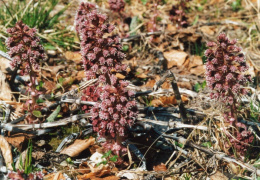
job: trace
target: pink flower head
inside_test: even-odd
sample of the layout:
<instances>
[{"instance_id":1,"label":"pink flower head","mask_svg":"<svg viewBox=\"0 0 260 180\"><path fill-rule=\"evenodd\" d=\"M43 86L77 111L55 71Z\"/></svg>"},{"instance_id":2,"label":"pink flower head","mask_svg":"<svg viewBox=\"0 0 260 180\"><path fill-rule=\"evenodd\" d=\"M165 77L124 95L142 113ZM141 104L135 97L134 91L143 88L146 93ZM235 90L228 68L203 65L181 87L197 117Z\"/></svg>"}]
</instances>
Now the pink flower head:
<instances>
[{"instance_id":1,"label":"pink flower head","mask_svg":"<svg viewBox=\"0 0 260 180\"><path fill-rule=\"evenodd\" d=\"M21 71L25 74L27 74L32 71L38 70L39 68L39 62L43 60L45 60L45 55L44 50L41 44L40 45L40 40L36 35L36 29L33 28L31 29L26 25L21 22L23 21L20 21L16 23L14 27L7 29L7 31L10 35L10 36L6 41L6 45L9 50L9 52L8 53L13 60L11 64L13 68L14 67L18 67L19 66Z\"/></svg>"},{"instance_id":2,"label":"pink flower head","mask_svg":"<svg viewBox=\"0 0 260 180\"><path fill-rule=\"evenodd\" d=\"M106 147L110 144L110 148L117 153L121 152L126 150L121 145L111 141L111 139L116 140L118 136L127 137L127 127L133 125L137 115L137 106L135 101L129 99L134 95L134 92L126 89L128 83L124 81L120 81L114 74L118 71L126 71L127 65L122 64L121 62L125 55L121 50L120 40L118 36L109 34L114 30L114 26L106 22L108 21L107 16L97 11L94 4L86 3L81 3L76 16L76 31L78 32L81 42L81 51L83 66L85 70L87 79L96 78L98 79L94 89L100 87L99 93L87 87L85 94L87 95L81 98L85 100L95 101L97 103L89 110L88 106L84 106L85 111L91 112L93 129L95 131L102 137L107 138ZM118 3L123 2L123 0L110 0L110 3ZM13 53L20 52L16 49L13 49ZM33 55L38 57L38 54Z\"/></svg>"},{"instance_id":3,"label":"pink flower head","mask_svg":"<svg viewBox=\"0 0 260 180\"><path fill-rule=\"evenodd\" d=\"M124 10L125 4L124 0L108 0L109 5L111 10L115 12L120 12Z\"/></svg>"}]
</instances>

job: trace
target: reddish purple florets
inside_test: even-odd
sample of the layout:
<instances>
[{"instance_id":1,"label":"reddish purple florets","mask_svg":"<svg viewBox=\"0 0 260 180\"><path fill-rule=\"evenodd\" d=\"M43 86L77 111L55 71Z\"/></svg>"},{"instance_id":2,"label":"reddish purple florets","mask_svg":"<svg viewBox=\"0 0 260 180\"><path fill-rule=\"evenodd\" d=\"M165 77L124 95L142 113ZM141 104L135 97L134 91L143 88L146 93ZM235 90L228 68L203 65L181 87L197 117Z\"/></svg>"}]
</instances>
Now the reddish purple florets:
<instances>
[{"instance_id":1,"label":"reddish purple florets","mask_svg":"<svg viewBox=\"0 0 260 180\"><path fill-rule=\"evenodd\" d=\"M76 29L80 36L81 40L81 53L83 57L83 65L85 69L87 78L89 79L93 78L97 78L101 75L105 74L113 69L121 71L121 69L124 69L120 63L125 56L121 51L121 45L117 36L112 36L103 37L107 34L113 32L114 26L106 23L107 17L106 15L100 13L95 9L95 5L87 3L81 3L80 7L77 13L76 20ZM102 77L101 80L104 81L104 77Z\"/></svg>"},{"instance_id":2,"label":"reddish purple florets","mask_svg":"<svg viewBox=\"0 0 260 180\"><path fill-rule=\"evenodd\" d=\"M130 99L134 96L134 91L129 91L125 88L129 85L126 81L119 81L115 75L116 72L125 72L127 67L120 62L125 58L125 54L121 52L122 48L118 36L108 34L113 31L114 26L106 23L107 16L100 13L95 9L95 5L87 3L81 3L80 7L77 13L76 20L76 29L80 36L81 42L81 48L82 60L86 73L87 79L98 78L98 82L95 86L100 88L97 93L97 97L93 94L89 95L86 93L95 91L95 87L88 88L85 93L88 97L83 97L83 99L89 100L90 99L97 102L90 110L92 117L92 123L94 131L98 132L101 137L105 137L108 141L103 145L107 149L111 149L117 154L118 154L126 149L122 147L121 142L127 135L127 127L131 127L134 123L137 117L137 106L135 101ZM87 106L83 106L84 110L89 110Z\"/></svg>"},{"instance_id":3,"label":"reddish purple florets","mask_svg":"<svg viewBox=\"0 0 260 180\"><path fill-rule=\"evenodd\" d=\"M224 33L219 35L217 43L211 42L207 43L208 48L205 52L205 56L207 57L206 70L206 78L207 84L210 89L214 91L213 94L218 94L217 96L211 95L215 98L227 102L225 103L231 105L236 101L230 100L237 96L244 93L243 88L251 79L249 75L240 74L248 69L248 66L245 61L244 54L240 53L241 49L235 45L236 40L229 40Z\"/></svg>"},{"instance_id":4,"label":"reddish purple florets","mask_svg":"<svg viewBox=\"0 0 260 180\"><path fill-rule=\"evenodd\" d=\"M237 128L238 129L234 131L233 137L229 135L228 134L229 141L235 149L237 155L245 156L247 151L254 139L254 135L249 131L247 129L246 125L242 123L236 123ZM226 143L226 148L228 148L232 149L229 143Z\"/></svg>"},{"instance_id":5,"label":"reddish purple florets","mask_svg":"<svg viewBox=\"0 0 260 180\"><path fill-rule=\"evenodd\" d=\"M23 21L20 21L16 23L15 27L14 27L7 29L7 34L8 32L11 36L6 41L6 45L9 50L8 54L9 54L11 58L13 58L12 62L11 63L12 67L20 67L22 73L27 74L31 71L39 70L39 64L40 60L44 60L46 57L43 47L40 43L40 39L36 36L36 29L34 28L30 28L26 25L21 22Z\"/></svg>"},{"instance_id":6,"label":"reddish purple florets","mask_svg":"<svg viewBox=\"0 0 260 180\"><path fill-rule=\"evenodd\" d=\"M187 6L187 2L189 2L189 0L180 0L178 4L177 5L173 5L171 10L170 11L170 20L174 23L179 27L186 27L188 26L187 19L185 11L188 9Z\"/></svg>"},{"instance_id":7,"label":"reddish purple florets","mask_svg":"<svg viewBox=\"0 0 260 180\"><path fill-rule=\"evenodd\" d=\"M137 116L137 108L135 100L128 100L132 98L128 94L128 90L125 90L125 86L121 85L124 83L119 83L121 84L107 85L104 87L100 97L101 101L94 106L91 110L93 125L94 131L98 131L101 136L106 136L110 135L114 138L117 135L122 137L126 137L126 127L131 127L134 123ZM97 117L95 113L99 113Z\"/></svg>"},{"instance_id":8,"label":"reddish purple florets","mask_svg":"<svg viewBox=\"0 0 260 180\"><path fill-rule=\"evenodd\" d=\"M111 10L115 12L120 12L124 10L125 4L124 0L108 0L109 5Z\"/></svg>"},{"instance_id":9,"label":"reddish purple florets","mask_svg":"<svg viewBox=\"0 0 260 180\"><path fill-rule=\"evenodd\" d=\"M223 116L226 122L230 123L238 129L233 131L232 136L228 135L228 138L233 147L239 155L244 156L249 146L253 141L254 137L252 133L247 130L246 126L242 123L237 123L237 107L239 103L238 98L241 94L245 94L248 92L244 87L247 83L251 81L251 76L243 74L248 68L245 59L244 54L240 52L241 48L235 45L237 41L232 39L231 42L223 32L218 37L218 43L212 42L207 43L208 48L205 52L205 56L207 57L206 70L206 79L208 87L212 90L211 97L223 103L225 108ZM226 143L226 147L231 149L230 143Z\"/></svg>"}]
</instances>

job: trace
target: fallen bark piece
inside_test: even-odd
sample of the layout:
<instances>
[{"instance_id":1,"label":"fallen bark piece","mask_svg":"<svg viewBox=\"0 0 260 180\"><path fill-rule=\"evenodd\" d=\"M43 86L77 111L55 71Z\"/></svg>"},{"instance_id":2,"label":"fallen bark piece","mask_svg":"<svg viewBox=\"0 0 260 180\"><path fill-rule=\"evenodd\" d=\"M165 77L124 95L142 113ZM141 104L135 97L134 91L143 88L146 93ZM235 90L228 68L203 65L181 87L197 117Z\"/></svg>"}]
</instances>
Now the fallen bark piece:
<instances>
[{"instance_id":1,"label":"fallen bark piece","mask_svg":"<svg viewBox=\"0 0 260 180\"><path fill-rule=\"evenodd\" d=\"M76 157L78 155L87 148L95 143L95 138L91 137L89 139L81 140L77 139L74 143L69 146L61 151L61 154L65 154L71 157Z\"/></svg>"}]
</instances>

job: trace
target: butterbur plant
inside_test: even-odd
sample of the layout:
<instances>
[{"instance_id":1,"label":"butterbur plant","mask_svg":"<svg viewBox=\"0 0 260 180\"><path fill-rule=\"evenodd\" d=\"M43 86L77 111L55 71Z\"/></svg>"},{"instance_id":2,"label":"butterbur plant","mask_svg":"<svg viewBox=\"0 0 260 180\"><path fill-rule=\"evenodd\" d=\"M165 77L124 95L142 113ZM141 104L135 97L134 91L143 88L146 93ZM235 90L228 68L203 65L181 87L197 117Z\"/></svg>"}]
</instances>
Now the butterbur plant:
<instances>
[{"instance_id":1,"label":"butterbur plant","mask_svg":"<svg viewBox=\"0 0 260 180\"><path fill-rule=\"evenodd\" d=\"M170 11L170 20L174 23L179 27L184 27L184 28L188 26L187 19L185 11L187 10L187 3L191 0L180 0L177 5L173 5L171 10Z\"/></svg>"},{"instance_id":2,"label":"butterbur plant","mask_svg":"<svg viewBox=\"0 0 260 180\"><path fill-rule=\"evenodd\" d=\"M109 6L112 11L117 12L122 12L124 10L125 4L124 0L108 0Z\"/></svg>"},{"instance_id":3,"label":"butterbur plant","mask_svg":"<svg viewBox=\"0 0 260 180\"><path fill-rule=\"evenodd\" d=\"M247 64L243 53L241 53L241 47L236 46L237 40L229 40L223 32L218 37L218 43L212 42L207 43L208 48L205 52L205 56L207 57L206 68L206 81L208 86L212 91L210 97L220 101L224 103L228 109L229 113L224 114L225 120L229 122L236 122L237 118L236 115L236 111L238 103L239 96L243 94L247 94L247 90L243 87L248 84L247 83L252 81L250 75L246 75L243 73L249 69Z\"/></svg>"},{"instance_id":4,"label":"butterbur plant","mask_svg":"<svg viewBox=\"0 0 260 180\"><path fill-rule=\"evenodd\" d=\"M205 52L205 56L207 57L206 68L206 79L207 85L212 91L210 95L212 99L216 99L224 105L225 109L223 116L225 120L230 123L237 128L234 134L235 139L228 135L230 141L241 155L244 155L246 150L249 145L254 140L252 133L248 131L245 125L237 122L237 111L239 103L239 96L249 93L245 88L246 84L252 81L251 76L243 74L249 69L247 64L243 53L241 53L241 48L236 45L237 40L229 40L225 34L226 33L221 33L218 37L217 42L208 42L207 45L208 48ZM243 144L242 139L244 142Z\"/></svg>"},{"instance_id":5,"label":"butterbur plant","mask_svg":"<svg viewBox=\"0 0 260 180\"><path fill-rule=\"evenodd\" d=\"M135 93L126 89L128 83L124 81L119 81L115 75L116 72L122 72L126 71L127 66L121 63L126 54L121 52L122 47L119 41L119 37L111 34L114 29L113 25L107 23L107 16L98 12L96 9L94 4L86 3L81 3L76 16L76 28L81 40L81 48L82 60L87 79L98 78L98 82L91 91L95 92L99 97L95 96L95 100L91 97L94 102L96 99L96 104L91 108L92 122L93 128L101 137L105 137L107 141L103 145L106 150L112 150L114 154L120 155L126 150L121 143L127 136L127 127L132 126L137 116L137 109L136 102L131 99ZM84 96L88 96L86 92Z\"/></svg>"},{"instance_id":6,"label":"butterbur plant","mask_svg":"<svg viewBox=\"0 0 260 180\"><path fill-rule=\"evenodd\" d=\"M31 99L27 101L26 105L29 109L27 110L32 111L38 108L36 102L37 99L40 93L36 88L36 79L39 69L39 62L46 58L43 47L40 43L40 39L36 35L36 28L30 28L21 21L18 21L14 27L7 29L7 33L11 35L6 41L6 45L9 50L8 55L13 59L11 63L12 67L20 70L21 75L25 75L29 74L30 78L30 82L28 86L27 92L29 92L31 96ZM30 115L29 122L33 120Z\"/></svg>"}]
</instances>

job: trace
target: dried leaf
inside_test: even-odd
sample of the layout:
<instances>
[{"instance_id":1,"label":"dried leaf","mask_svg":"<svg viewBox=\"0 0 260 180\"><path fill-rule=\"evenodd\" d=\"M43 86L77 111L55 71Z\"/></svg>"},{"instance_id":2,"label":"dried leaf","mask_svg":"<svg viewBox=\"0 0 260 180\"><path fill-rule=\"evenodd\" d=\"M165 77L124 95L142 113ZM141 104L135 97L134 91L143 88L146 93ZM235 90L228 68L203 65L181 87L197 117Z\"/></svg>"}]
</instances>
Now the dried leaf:
<instances>
[{"instance_id":1,"label":"dried leaf","mask_svg":"<svg viewBox=\"0 0 260 180\"><path fill-rule=\"evenodd\" d=\"M166 172L167 170L166 166L164 166L166 165L162 163L156 166L153 166L153 170L159 172L157 171L162 172Z\"/></svg>"},{"instance_id":2,"label":"dried leaf","mask_svg":"<svg viewBox=\"0 0 260 180\"><path fill-rule=\"evenodd\" d=\"M82 71L78 71L77 76L76 74L76 78L79 82L80 81L84 78L86 77L85 71L83 69Z\"/></svg>"},{"instance_id":3,"label":"dried leaf","mask_svg":"<svg viewBox=\"0 0 260 180\"><path fill-rule=\"evenodd\" d=\"M27 149L23 151L20 155L18 159L15 164L15 168L18 169L20 169L22 164L23 168L24 166L27 154L28 149Z\"/></svg>"},{"instance_id":4,"label":"dried leaf","mask_svg":"<svg viewBox=\"0 0 260 180\"><path fill-rule=\"evenodd\" d=\"M215 30L214 32L215 27L211 26L203 26L199 29L203 32L203 34L212 36L215 34Z\"/></svg>"},{"instance_id":5,"label":"dried leaf","mask_svg":"<svg viewBox=\"0 0 260 180\"><path fill-rule=\"evenodd\" d=\"M91 170L91 173L85 174L81 176L77 176L78 179L88 179L88 178L92 179L98 177L102 177L111 173L111 172L110 168L108 164L106 165L100 164L100 165L96 167L90 166L92 165L88 164Z\"/></svg>"},{"instance_id":6,"label":"dried leaf","mask_svg":"<svg viewBox=\"0 0 260 180\"><path fill-rule=\"evenodd\" d=\"M3 156L8 169L13 170L12 165L11 165L13 162L12 156L11 147L5 138L1 135L0 136L0 148L2 152L2 154Z\"/></svg>"},{"instance_id":7,"label":"dried leaf","mask_svg":"<svg viewBox=\"0 0 260 180\"><path fill-rule=\"evenodd\" d=\"M144 85L146 86L144 87L151 88L155 85L156 81L154 79L147 81L148 82Z\"/></svg>"},{"instance_id":8,"label":"dried leaf","mask_svg":"<svg viewBox=\"0 0 260 180\"><path fill-rule=\"evenodd\" d=\"M187 89L192 90L192 86L190 82L177 82L177 84L179 88L183 88Z\"/></svg>"},{"instance_id":9,"label":"dried leaf","mask_svg":"<svg viewBox=\"0 0 260 180\"><path fill-rule=\"evenodd\" d=\"M66 179L63 175L61 171L60 171L56 173L47 174L49 175L44 176L44 180L66 180Z\"/></svg>"},{"instance_id":10,"label":"dried leaf","mask_svg":"<svg viewBox=\"0 0 260 180\"><path fill-rule=\"evenodd\" d=\"M171 23L168 23L166 29L168 31L175 32L177 30L176 25L172 25Z\"/></svg>"},{"instance_id":11,"label":"dried leaf","mask_svg":"<svg viewBox=\"0 0 260 180\"><path fill-rule=\"evenodd\" d=\"M191 68L190 71L191 74L196 74L194 75L200 76L205 74L205 67L203 64L202 66L198 66L194 68Z\"/></svg>"},{"instance_id":12,"label":"dried leaf","mask_svg":"<svg viewBox=\"0 0 260 180\"><path fill-rule=\"evenodd\" d=\"M199 56L191 56L190 59L189 65L188 69L198 66L199 66L203 65L203 62L201 57Z\"/></svg>"},{"instance_id":13,"label":"dried leaf","mask_svg":"<svg viewBox=\"0 0 260 180\"><path fill-rule=\"evenodd\" d=\"M67 60L71 60L78 64L81 63L81 54L78 52L74 52L68 51L65 53L65 57Z\"/></svg>"},{"instance_id":14,"label":"dried leaf","mask_svg":"<svg viewBox=\"0 0 260 180\"><path fill-rule=\"evenodd\" d=\"M164 106L162 107L167 107L169 105L177 105L177 101L174 95L172 96L162 96L157 99L155 99L151 101L151 105L153 105L155 107ZM189 100L186 96L182 95L181 94L181 98L184 103L188 101Z\"/></svg>"},{"instance_id":15,"label":"dried leaf","mask_svg":"<svg viewBox=\"0 0 260 180\"><path fill-rule=\"evenodd\" d=\"M11 92L12 92L10 87L6 80L6 76L0 69L0 100L9 101L15 101L15 99Z\"/></svg>"},{"instance_id":16,"label":"dried leaf","mask_svg":"<svg viewBox=\"0 0 260 180\"><path fill-rule=\"evenodd\" d=\"M56 87L56 83L52 81L45 81L44 83L44 87L47 91L46 94L50 94Z\"/></svg>"},{"instance_id":17,"label":"dried leaf","mask_svg":"<svg viewBox=\"0 0 260 180\"><path fill-rule=\"evenodd\" d=\"M222 173L219 171L217 171L217 172L210 176L209 176L211 180L228 180L228 177L227 177Z\"/></svg>"},{"instance_id":18,"label":"dried leaf","mask_svg":"<svg viewBox=\"0 0 260 180\"><path fill-rule=\"evenodd\" d=\"M167 89L171 88L171 86L170 82L166 81L161 85L162 90L163 89Z\"/></svg>"},{"instance_id":19,"label":"dried leaf","mask_svg":"<svg viewBox=\"0 0 260 180\"><path fill-rule=\"evenodd\" d=\"M137 75L136 76L136 77L144 79L148 77L146 74L142 73Z\"/></svg>"},{"instance_id":20,"label":"dried leaf","mask_svg":"<svg viewBox=\"0 0 260 180\"><path fill-rule=\"evenodd\" d=\"M10 63L11 61L5 58L0 55L0 71L3 71L1 72L6 73L10 70L11 71L10 67Z\"/></svg>"},{"instance_id":21,"label":"dried leaf","mask_svg":"<svg viewBox=\"0 0 260 180\"><path fill-rule=\"evenodd\" d=\"M181 67L185 61L188 55L187 53L183 51L172 50L168 52L164 52L164 56L167 60L167 65L168 69L171 68L176 65L179 67Z\"/></svg>"},{"instance_id":22,"label":"dried leaf","mask_svg":"<svg viewBox=\"0 0 260 180\"><path fill-rule=\"evenodd\" d=\"M110 175L112 176L108 176L100 178L96 177L92 177L91 180L119 180L119 177L114 176ZM81 175L83 176L77 176L78 180L85 180L90 178L85 178L85 175Z\"/></svg>"},{"instance_id":23,"label":"dried leaf","mask_svg":"<svg viewBox=\"0 0 260 180\"><path fill-rule=\"evenodd\" d=\"M62 69L66 69L64 65L60 65L58 66L48 66L47 70L46 68L45 70L49 71L53 76L56 76L59 70L60 71Z\"/></svg>"},{"instance_id":24,"label":"dried leaf","mask_svg":"<svg viewBox=\"0 0 260 180\"><path fill-rule=\"evenodd\" d=\"M61 151L61 154L66 154L71 157L74 157L78 155L87 148L95 143L95 138L91 137L89 139L81 140L77 139L74 143L69 146Z\"/></svg>"},{"instance_id":25,"label":"dried leaf","mask_svg":"<svg viewBox=\"0 0 260 180\"><path fill-rule=\"evenodd\" d=\"M125 76L124 75L120 73L116 73L116 77L119 79L125 79Z\"/></svg>"},{"instance_id":26,"label":"dried leaf","mask_svg":"<svg viewBox=\"0 0 260 180\"><path fill-rule=\"evenodd\" d=\"M20 133L18 134L17 134L5 137L5 138L9 144L10 144L16 148L20 151L22 150L23 143L24 143L27 138L26 138L27 136L21 133Z\"/></svg>"}]
</instances>

